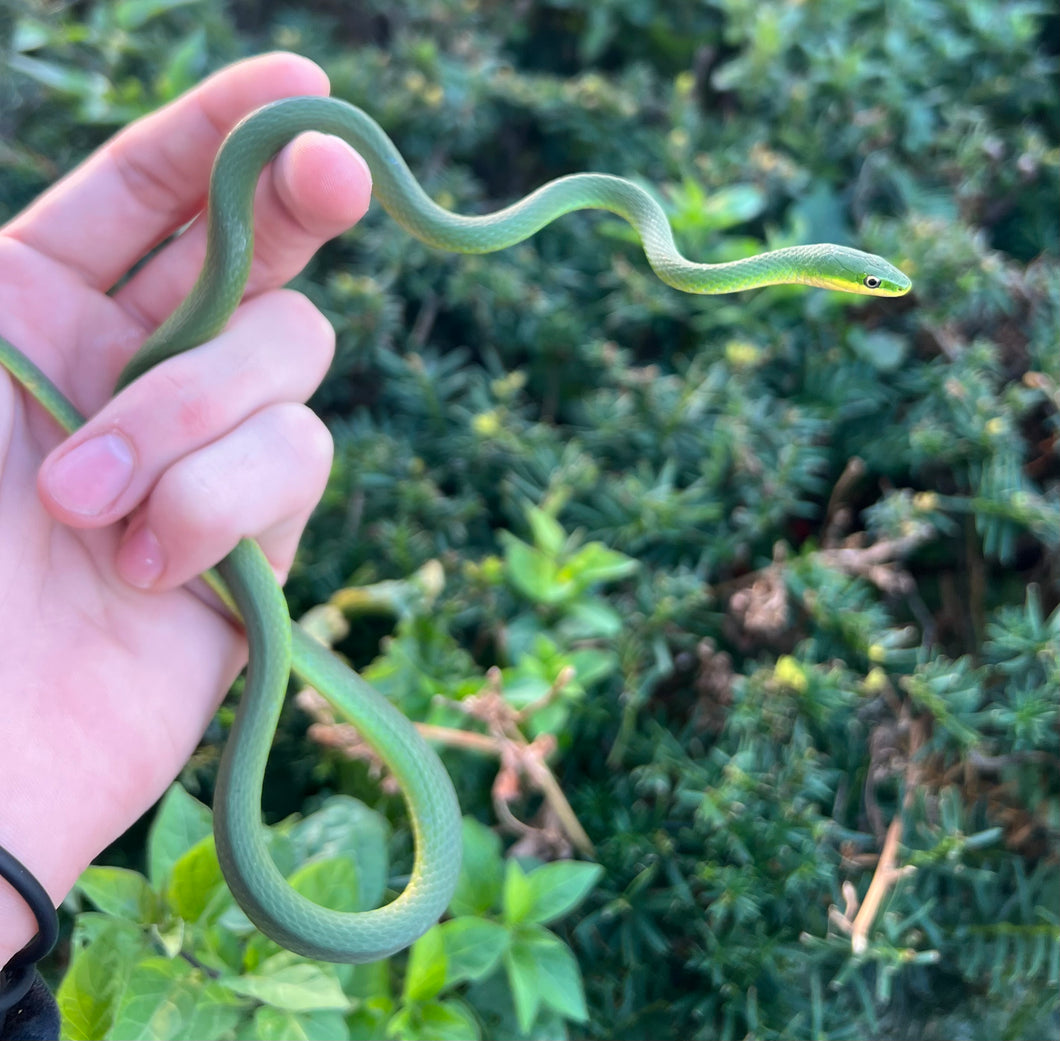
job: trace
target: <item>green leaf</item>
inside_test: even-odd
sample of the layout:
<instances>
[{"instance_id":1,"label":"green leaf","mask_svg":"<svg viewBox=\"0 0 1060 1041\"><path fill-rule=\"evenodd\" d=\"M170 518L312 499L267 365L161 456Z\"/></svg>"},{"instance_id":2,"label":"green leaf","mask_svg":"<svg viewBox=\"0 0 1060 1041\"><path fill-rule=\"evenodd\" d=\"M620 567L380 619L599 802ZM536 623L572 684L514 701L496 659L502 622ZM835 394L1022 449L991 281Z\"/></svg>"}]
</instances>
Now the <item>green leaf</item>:
<instances>
[{"instance_id":1,"label":"green leaf","mask_svg":"<svg viewBox=\"0 0 1060 1041\"><path fill-rule=\"evenodd\" d=\"M294 825L290 833L301 860L344 857L353 861L358 882L359 903L350 910L362 910L378 907L384 898L389 867L388 858L389 826L383 816L356 799L346 796L331 796L320 808Z\"/></svg>"},{"instance_id":2,"label":"green leaf","mask_svg":"<svg viewBox=\"0 0 1060 1041\"><path fill-rule=\"evenodd\" d=\"M405 1000L409 1002L424 1002L436 996L447 981L447 960L445 947L439 927L435 925L416 941L411 950L405 977L404 990Z\"/></svg>"},{"instance_id":3,"label":"green leaf","mask_svg":"<svg viewBox=\"0 0 1060 1041\"><path fill-rule=\"evenodd\" d=\"M848 331L847 340L856 355L881 372L895 371L904 363L909 347L908 339L884 330L875 330L867 331L859 326L854 326Z\"/></svg>"},{"instance_id":4,"label":"green leaf","mask_svg":"<svg viewBox=\"0 0 1060 1041\"><path fill-rule=\"evenodd\" d=\"M561 581L575 582L581 591L596 583L615 580L626 576L637 570L640 564L636 560L609 548L600 542L590 542L577 551L561 568L558 576Z\"/></svg>"},{"instance_id":5,"label":"green leaf","mask_svg":"<svg viewBox=\"0 0 1060 1041\"><path fill-rule=\"evenodd\" d=\"M527 877L530 899L530 906L525 916L525 921L545 925L562 917L575 908L588 895L604 871L600 865L573 861L560 861L543 865L531 871Z\"/></svg>"},{"instance_id":6,"label":"green leaf","mask_svg":"<svg viewBox=\"0 0 1060 1041\"><path fill-rule=\"evenodd\" d=\"M289 884L297 891L315 903L336 911L350 912L364 909L360 895L360 885L356 866L348 859L331 858L312 862L299 869L289 877Z\"/></svg>"},{"instance_id":7,"label":"green leaf","mask_svg":"<svg viewBox=\"0 0 1060 1041\"><path fill-rule=\"evenodd\" d=\"M6 60L9 68L30 77L51 90L73 96L89 104L97 103L112 91L111 84L102 73L82 70L72 65L44 60L24 55L12 54Z\"/></svg>"},{"instance_id":8,"label":"green leaf","mask_svg":"<svg viewBox=\"0 0 1060 1041\"><path fill-rule=\"evenodd\" d=\"M481 1037L477 1020L465 1003L457 999L448 999L442 1002L428 1004L421 1011L423 1037L435 1041L477 1041Z\"/></svg>"},{"instance_id":9,"label":"green leaf","mask_svg":"<svg viewBox=\"0 0 1060 1041\"><path fill-rule=\"evenodd\" d=\"M550 604L561 602L570 592L569 588L558 586L556 562L539 550L506 533L501 533L505 546L505 559L507 574L513 586L524 595L536 602Z\"/></svg>"},{"instance_id":10,"label":"green leaf","mask_svg":"<svg viewBox=\"0 0 1060 1041\"><path fill-rule=\"evenodd\" d=\"M520 1031L525 1035L531 1029L541 1004L542 997L540 984L532 952L523 944L515 944L508 949L504 956L504 961L512 998Z\"/></svg>"},{"instance_id":11,"label":"green leaf","mask_svg":"<svg viewBox=\"0 0 1060 1041\"><path fill-rule=\"evenodd\" d=\"M407 1007L400 1010L392 1017L387 1025L387 1036L393 1038L399 1038L403 1041L476 1041L481 1036L477 1021L468 1007L458 1000L452 999L442 1002L433 1002L417 1007Z\"/></svg>"},{"instance_id":12,"label":"green leaf","mask_svg":"<svg viewBox=\"0 0 1060 1041\"><path fill-rule=\"evenodd\" d=\"M389 960L376 961L378 962L336 966L337 975L343 987L344 992L350 997L377 1000L385 994L388 998L391 992L391 974Z\"/></svg>"},{"instance_id":13,"label":"green leaf","mask_svg":"<svg viewBox=\"0 0 1060 1041\"><path fill-rule=\"evenodd\" d=\"M494 971L509 943L509 930L499 923L472 916L463 916L444 922L437 926L443 941L447 963L447 981L450 986L462 981L480 979Z\"/></svg>"},{"instance_id":14,"label":"green leaf","mask_svg":"<svg viewBox=\"0 0 1060 1041\"><path fill-rule=\"evenodd\" d=\"M737 224L745 223L759 215L766 206L766 196L758 187L750 184L734 184L714 191L706 197L700 215L702 225L715 230L722 230Z\"/></svg>"},{"instance_id":15,"label":"green leaf","mask_svg":"<svg viewBox=\"0 0 1060 1041\"><path fill-rule=\"evenodd\" d=\"M377 1041L386 1036L386 1026L393 1009L393 1002L388 998L379 998L370 1003L364 1003L352 1013L345 1017L346 1027L351 1041Z\"/></svg>"},{"instance_id":16,"label":"green leaf","mask_svg":"<svg viewBox=\"0 0 1060 1041\"><path fill-rule=\"evenodd\" d=\"M618 658L612 651L589 647L575 650L569 655L569 663L574 667L578 685L584 687L591 685L612 674L618 666Z\"/></svg>"},{"instance_id":17,"label":"green leaf","mask_svg":"<svg viewBox=\"0 0 1060 1041\"><path fill-rule=\"evenodd\" d=\"M320 1010L349 1011L352 1005L343 992L332 966L304 961L286 951L262 963L256 973L220 979L220 984L232 991L280 1009L296 1012Z\"/></svg>"},{"instance_id":18,"label":"green leaf","mask_svg":"<svg viewBox=\"0 0 1060 1041\"><path fill-rule=\"evenodd\" d=\"M102 866L91 866L83 872L76 885L77 890L102 911L110 915L140 923L147 923L155 920L158 910L158 902L145 877L138 872L123 868Z\"/></svg>"},{"instance_id":19,"label":"green leaf","mask_svg":"<svg viewBox=\"0 0 1060 1041\"><path fill-rule=\"evenodd\" d=\"M501 854L501 842L496 833L471 817L465 816L462 821L462 862L456 890L448 908L453 915L481 915L495 908L500 899L504 869L504 863Z\"/></svg>"},{"instance_id":20,"label":"green leaf","mask_svg":"<svg viewBox=\"0 0 1060 1041\"><path fill-rule=\"evenodd\" d=\"M153 888L159 892L163 891L169 880L172 869L180 857L193 846L212 832L212 815L208 807L196 800L178 784L173 784L162 799L147 838L147 855L148 877Z\"/></svg>"},{"instance_id":21,"label":"green leaf","mask_svg":"<svg viewBox=\"0 0 1060 1041\"><path fill-rule=\"evenodd\" d=\"M523 922L533 907L533 897L528 878L516 860L510 858L506 863L503 894L503 915L505 923L513 925Z\"/></svg>"},{"instance_id":22,"label":"green leaf","mask_svg":"<svg viewBox=\"0 0 1060 1041\"><path fill-rule=\"evenodd\" d=\"M172 869L171 880L166 892L169 903L174 912L188 922L197 922L225 884L216 853L213 836L208 834L177 860Z\"/></svg>"},{"instance_id":23,"label":"green leaf","mask_svg":"<svg viewBox=\"0 0 1060 1041\"><path fill-rule=\"evenodd\" d=\"M350 1037L343 1014L336 1011L319 1011L296 1013L271 1007L261 1007L255 1013L253 1020L236 1034L240 1041L346 1041Z\"/></svg>"},{"instance_id":24,"label":"green leaf","mask_svg":"<svg viewBox=\"0 0 1060 1041\"><path fill-rule=\"evenodd\" d=\"M536 506L531 506L527 512L527 518L531 527L534 543L537 548L549 557L555 558L560 554L566 541L567 535L563 528L552 516Z\"/></svg>"},{"instance_id":25,"label":"green leaf","mask_svg":"<svg viewBox=\"0 0 1060 1041\"><path fill-rule=\"evenodd\" d=\"M244 1005L213 982L205 980L202 971L183 960L156 957L143 960L134 968L124 992L109 1037L115 1041L192 1041L196 1039L222 1037L231 1032L240 1018Z\"/></svg>"},{"instance_id":26,"label":"green leaf","mask_svg":"<svg viewBox=\"0 0 1060 1041\"><path fill-rule=\"evenodd\" d=\"M568 1019L584 1022L588 1016L579 966L569 947L547 930L537 926L527 926L520 929L506 955L506 966L520 1026L524 1032L529 1031L539 1008L543 1004Z\"/></svg>"},{"instance_id":27,"label":"green leaf","mask_svg":"<svg viewBox=\"0 0 1060 1041\"><path fill-rule=\"evenodd\" d=\"M568 640L603 638L610 638L616 636L622 631L624 624L622 616L603 599L595 596L584 596L570 606L562 624L562 629Z\"/></svg>"},{"instance_id":28,"label":"green leaf","mask_svg":"<svg viewBox=\"0 0 1060 1041\"><path fill-rule=\"evenodd\" d=\"M161 98L172 99L194 86L201 77L202 71L207 64L208 46L207 32L203 26L199 26L177 45L170 55L157 80L157 93Z\"/></svg>"},{"instance_id":29,"label":"green leaf","mask_svg":"<svg viewBox=\"0 0 1060 1041\"><path fill-rule=\"evenodd\" d=\"M149 943L142 929L129 921L92 914L80 914L75 928L72 947L76 953L56 995L63 1022L64 1036L72 1041L93 1041L108 1036L122 992L137 960L149 951ZM85 945L88 936L93 941Z\"/></svg>"}]
</instances>

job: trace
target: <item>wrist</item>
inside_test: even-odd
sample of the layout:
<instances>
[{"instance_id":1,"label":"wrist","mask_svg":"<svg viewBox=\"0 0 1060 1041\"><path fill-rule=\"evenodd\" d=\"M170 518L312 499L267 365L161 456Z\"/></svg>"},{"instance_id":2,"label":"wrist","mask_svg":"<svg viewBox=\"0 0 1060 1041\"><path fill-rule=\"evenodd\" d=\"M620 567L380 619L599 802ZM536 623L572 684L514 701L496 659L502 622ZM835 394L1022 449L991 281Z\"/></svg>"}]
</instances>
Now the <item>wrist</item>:
<instances>
[{"instance_id":1,"label":"wrist","mask_svg":"<svg viewBox=\"0 0 1060 1041\"><path fill-rule=\"evenodd\" d=\"M0 846L0 923L4 924L0 932L0 1011L22 995L32 977L35 963L48 954L54 945L58 930L55 903L50 894L25 864L5 847Z\"/></svg>"}]
</instances>

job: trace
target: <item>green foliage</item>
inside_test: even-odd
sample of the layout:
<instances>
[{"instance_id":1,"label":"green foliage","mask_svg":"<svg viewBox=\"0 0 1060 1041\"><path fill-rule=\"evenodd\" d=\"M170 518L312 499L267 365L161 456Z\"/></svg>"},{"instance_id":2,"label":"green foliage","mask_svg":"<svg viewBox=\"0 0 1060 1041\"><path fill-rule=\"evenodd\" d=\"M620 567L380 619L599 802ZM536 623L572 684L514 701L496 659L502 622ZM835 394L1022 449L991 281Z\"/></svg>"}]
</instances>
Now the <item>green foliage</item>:
<instances>
[{"instance_id":1,"label":"green foliage","mask_svg":"<svg viewBox=\"0 0 1060 1041\"><path fill-rule=\"evenodd\" d=\"M127 844L82 880L74 960L62 988L70 1036L165 1033L205 1036L409 1037L1024 1038L1056 1035L1060 968L1058 729L1060 635L1060 255L1055 203L1060 176L1056 11L1037 0L820 0L534 0L521 4L443 0L304 5L116 0L74 5L11 0L0 16L0 212L11 214L114 129L231 59L277 46L301 51L327 67L335 94L367 107L394 137L432 195L460 211L488 212L557 175L592 168L635 177L662 200L687 255L719 261L813 239L844 242L882 253L913 276L912 296L883 302L789 288L700 300L659 285L623 224L606 216L571 215L527 243L491 257L444 256L409 240L378 213L322 251L298 283L337 326L337 364L315 401L336 436L336 467L287 589L297 614L327 603L357 620L339 649L412 718L481 738L483 726L459 710L490 676L532 734L555 743L551 767L603 866L504 864L499 834L467 824L464 879L446 920L404 958L373 970L304 966L250 935L220 885L201 807L172 839ZM368 900L398 881L377 851L406 856L409 837L398 806L359 765L319 752L292 711L276 748L284 782L267 785L267 815L317 810L280 829L274 852L287 872L323 898ZM354 860L314 859L291 839L335 790L372 805L333 838ZM841 922L850 899L865 901L888 826L900 821L899 866L857 952ZM465 808L483 821L498 813L495 764L454 744L445 754ZM546 854L549 820L530 791L513 804L531 824L516 848ZM208 793L217 756L211 739L183 779Z\"/></svg>"},{"instance_id":2,"label":"green foliage","mask_svg":"<svg viewBox=\"0 0 1060 1041\"><path fill-rule=\"evenodd\" d=\"M565 1021L584 1022L587 1014L580 972L570 947L546 927L572 913L591 891L601 874L597 865L567 861L524 867L514 858L504 863L496 835L469 818L464 821L465 865L450 916L419 939L401 963L354 967L311 962L293 956L257 932L234 903L223 882L213 845L210 811L175 785L162 801L147 840L148 876L114 866L92 866L79 880L74 898L95 906L76 915L72 941L73 959L58 993L66 1038L90 1040L127 1038L188 1039L267 1038L345 1039L387 1037L444 1041L479 1038L483 1031L469 999L477 987L494 989L493 1022L506 1036L565 1035ZM337 910L358 910L378 905L388 884L387 827L382 817L355 800L335 795L304 819L287 821L270 832L271 852L298 893Z\"/></svg>"}]
</instances>

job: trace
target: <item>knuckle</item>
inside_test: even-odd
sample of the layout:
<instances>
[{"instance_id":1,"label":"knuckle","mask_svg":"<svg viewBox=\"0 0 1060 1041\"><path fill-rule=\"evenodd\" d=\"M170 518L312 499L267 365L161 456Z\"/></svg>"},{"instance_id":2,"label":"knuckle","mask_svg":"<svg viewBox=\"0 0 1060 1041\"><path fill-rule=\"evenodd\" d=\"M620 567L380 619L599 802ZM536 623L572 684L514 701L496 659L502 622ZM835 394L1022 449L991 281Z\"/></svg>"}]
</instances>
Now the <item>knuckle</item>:
<instances>
[{"instance_id":1,"label":"knuckle","mask_svg":"<svg viewBox=\"0 0 1060 1041\"><path fill-rule=\"evenodd\" d=\"M164 153L147 154L133 147L114 147L111 152L112 163L125 189L147 211L179 212L183 203L181 188L183 184L174 165Z\"/></svg>"},{"instance_id":2,"label":"knuckle","mask_svg":"<svg viewBox=\"0 0 1060 1041\"><path fill-rule=\"evenodd\" d=\"M166 423L170 423L180 442L197 444L213 436L222 419L224 410L218 398L216 389L204 384L196 375L195 362L186 355L180 355L162 363L144 375L139 389L139 399L143 405L146 417L158 417L160 402L165 402Z\"/></svg>"}]
</instances>

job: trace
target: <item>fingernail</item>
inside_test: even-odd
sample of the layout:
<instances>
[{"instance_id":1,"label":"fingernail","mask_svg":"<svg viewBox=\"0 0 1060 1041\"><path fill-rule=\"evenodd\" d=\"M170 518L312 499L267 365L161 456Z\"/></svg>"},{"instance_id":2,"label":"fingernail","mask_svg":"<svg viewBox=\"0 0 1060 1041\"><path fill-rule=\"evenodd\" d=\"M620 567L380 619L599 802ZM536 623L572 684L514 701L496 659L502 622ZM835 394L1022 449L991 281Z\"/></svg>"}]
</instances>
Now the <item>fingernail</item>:
<instances>
[{"instance_id":1,"label":"fingernail","mask_svg":"<svg viewBox=\"0 0 1060 1041\"><path fill-rule=\"evenodd\" d=\"M48 493L64 510L84 516L93 516L102 513L114 503L130 483L134 466L134 454L127 440L117 432L110 432L87 440L64 455L49 467L43 477Z\"/></svg>"},{"instance_id":2,"label":"fingernail","mask_svg":"<svg viewBox=\"0 0 1060 1041\"><path fill-rule=\"evenodd\" d=\"M118 550L116 561L118 571L124 580L134 587L147 590L152 587L161 575L165 566L165 557L158 539L145 523L139 526L130 528Z\"/></svg>"}]
</instances>

